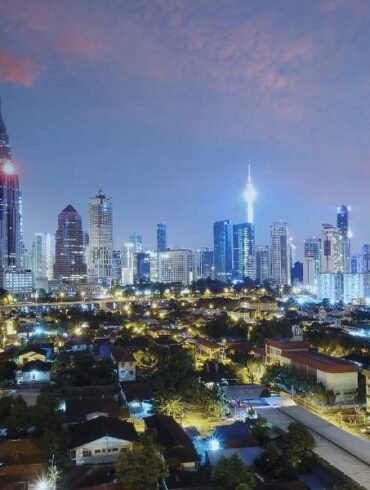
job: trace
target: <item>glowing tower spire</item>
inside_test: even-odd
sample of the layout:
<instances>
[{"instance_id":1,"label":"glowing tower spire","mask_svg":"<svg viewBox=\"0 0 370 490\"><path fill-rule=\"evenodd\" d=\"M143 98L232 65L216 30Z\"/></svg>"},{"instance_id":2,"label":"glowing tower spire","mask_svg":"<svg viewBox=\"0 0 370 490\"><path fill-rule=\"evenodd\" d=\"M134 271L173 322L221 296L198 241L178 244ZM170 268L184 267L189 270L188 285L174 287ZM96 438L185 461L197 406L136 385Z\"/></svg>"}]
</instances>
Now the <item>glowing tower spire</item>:
<instances>
[{"instance_id":1,"label":"glowing tower spire","mask_svg":"<svg viewBox=\"0 0 370 490\"><path fill-rule=\"evenodd\" d=\"M253 223L254 221L253 204L256 198L257 193L252 182L251 175L251 166L252 165L248 164L248 180L245 192L245 199L247 203L247 222L249 223Z\"/></svg>"}]
</instances>

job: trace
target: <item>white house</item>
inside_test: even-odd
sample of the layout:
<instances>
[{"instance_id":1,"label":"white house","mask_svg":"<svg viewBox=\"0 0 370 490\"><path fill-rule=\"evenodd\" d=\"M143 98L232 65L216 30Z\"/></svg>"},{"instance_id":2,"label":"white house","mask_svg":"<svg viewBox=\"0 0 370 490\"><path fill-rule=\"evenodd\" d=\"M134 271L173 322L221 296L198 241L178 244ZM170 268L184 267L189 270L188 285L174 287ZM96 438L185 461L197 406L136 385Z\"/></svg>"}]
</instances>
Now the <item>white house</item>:
<instances>
[{"instance_id":1,"label":"white house","mask_svg":"<svg viewBox=\"0 0 370 490\"><path fill-rule=\"evenodd\" d=\"M119 345L112 347L111 357L114 363L117 367L120 382L125 381L136 381L136 365L135 360L130 352L126 349Z\"/></svg>"},{"instance_id":2,"label":"white house","mask_svg":"<svg viewBox=\"0 0 370 490\"><path fill-rule=\"evenodd\" d=\"M116 418L100 416L82 423L71 425L69 429L70 435L69 453L71 459L76 465L91 464L113 463L117 460L119 452L125 449L129 450L138 437L133 424Z\"/></svg>"},{"instance_id":3,"label":"white house","mask_svg":"<svg viewBox=\"0 0 370 490\"><path fill-rule=\"evenodd\" d=\"M16 376L18 384L47 383L51 381L51 364L40 360L36 360L25 363L22 368L17 371Z\"/></svg>"}]
</instances>

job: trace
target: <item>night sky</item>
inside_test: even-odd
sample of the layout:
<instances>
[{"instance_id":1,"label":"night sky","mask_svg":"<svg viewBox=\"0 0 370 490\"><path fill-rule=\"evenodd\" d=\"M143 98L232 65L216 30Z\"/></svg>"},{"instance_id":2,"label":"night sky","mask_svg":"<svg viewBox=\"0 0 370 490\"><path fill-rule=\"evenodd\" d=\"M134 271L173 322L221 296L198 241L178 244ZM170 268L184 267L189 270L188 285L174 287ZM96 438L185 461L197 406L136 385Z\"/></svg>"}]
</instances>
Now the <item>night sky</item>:
<instances>
[{"instance_id":1,"label":"night sky","mask_svg":"<svg viewBox=\"0 0 370 490\"><path fill-rule=\"evenodd\" d=\"M24 195L24 229L28 247L35 231L55 231L57 214L70 202L81 212L87 229L88 198L100 188L113 199L115 248L119 248L133 231L143 234L146 246L154 246L156 222L166 222L169 244L194 247L212 245L212 225L214 220L230 218L234 224L246 220L243 190L247 176L247 163L251 159L253 180L258 192L255 213L257 243L267 243L271 221L285 219L299 248L304 237L319 233L321 222L335 223L336 206L342 202L353 205L352 226L357 247L370 238L370 1L353 0L255 0L0 0L0 92L3 102L3 110Z\"/></svg>"}]
</instances>

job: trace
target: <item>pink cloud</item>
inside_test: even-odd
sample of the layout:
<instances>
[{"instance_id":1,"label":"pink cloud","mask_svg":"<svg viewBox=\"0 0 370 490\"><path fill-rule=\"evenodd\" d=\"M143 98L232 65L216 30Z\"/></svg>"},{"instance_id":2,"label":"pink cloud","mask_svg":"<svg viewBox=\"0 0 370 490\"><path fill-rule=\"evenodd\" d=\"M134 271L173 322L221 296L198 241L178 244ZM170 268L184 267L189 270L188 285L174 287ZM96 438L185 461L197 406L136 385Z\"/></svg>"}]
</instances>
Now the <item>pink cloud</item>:
<instances>
[{"instance_id":1,"label":"pink cloud","mask_svg":"<svg viewBox=\"0 0 370 490\"><path fill-rule=\"evenodd\" d=\"M0 80L6 81L25 86L31 86L39 74L33 59L28 57L22 57L8 49L0 47Z\"/></svg>"}]
</instances>

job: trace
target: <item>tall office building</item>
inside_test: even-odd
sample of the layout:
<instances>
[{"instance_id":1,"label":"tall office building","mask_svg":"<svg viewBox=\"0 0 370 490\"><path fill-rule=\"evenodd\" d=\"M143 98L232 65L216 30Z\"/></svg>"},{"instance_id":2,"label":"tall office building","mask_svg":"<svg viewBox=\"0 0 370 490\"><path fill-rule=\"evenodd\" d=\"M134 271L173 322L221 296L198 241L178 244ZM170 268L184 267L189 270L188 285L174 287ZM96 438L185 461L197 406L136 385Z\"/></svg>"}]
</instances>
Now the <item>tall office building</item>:
<instances>
[{"instance_id":1,"label":"tall office building","mask_svg":"<svg viewBox=\"0 0 370 490\"><path fill-rule=\"evenodd\" d=\"M22 199L19 184L19 180L12 162L10 145L6 127L1 114L1 98L0 100L0 287L3 283L3 275L6 270L19 268L21 264L22 242L21 238L22 218Z\"/></svg>"},{"instance_id":2,"label":"tall office building","mask_svg":"<svg viewBox=\"0 0 370 490\"><path fill-rule=\"evenodd\" d=\"M162 283L181 283L186 286L197 279L196 268L196 263L194 253L192 250L186 249L180 249L178 250L168 250L158 253L158 281Z\"/></svg>"},{"instance_id":3,"label":"tall office building","mask_svg":"<svg viewBox=\"0 0 370 490\"><path fill-rule=\"evenodd\" d=\"M256 246L254 250L255 258L255 262L256 280L257 284L262 285L265 281L269 279L270 275L270 261L269 246Z\"/></svg>"},{"instance_id":4,"label":"tall office building","mask_svg":"<svg viewBox=\"0 0 370 490\"><path fill-rule=\"evenodd\" d=\"M54 279L61 279L65 280L78 281L86 278L85 248L81 217L72 205L68 205L58 216L58 228L55 237L55 252L54 275Z\"/></svg>"},{"instance_id":5,"label":"tall office building","mask_svg":"<svg viewBox=\"0 0 370 490\"><path fill-rule=\"evenodd\" d=\"M124 244L122 248L121 256L122 276L122 285L131 285L134 283L134 279L135 251L134 253L135 246L133 242L129 241Z\"/></svg>"},{"instance_id":6,"label":"tall office building","mask_svg":"<svg viewBox=\"0 0 370 490\"><path fill-rule=\"evenodd\" d=\"M303 273L303 285L314 293L317 292L319 275L321 271L321 239L314 237L305 240L304 243Z\"/></svg>"},{"instance_id":7,"label":"tall office building","mask_svg":"<svg viewBox=\"0 0 370 490\"><path fill-rule=\"evenodd\" d=\"M340 244L341 250L341 257L342 263L341 270L344 272L350 272L351 264L350 266L351 258L351 237L352 235L350 227L349 216L350 210L350 206L346 205L342 205L337 208L337 227L341 240Z\"/></svg>"},{"instance_id":8,"label":"tall office building","mask_svg":"<svg viewBox=\"0 0 370 490\"><path fill-rule=\"evenodd\" d=\"M35 233L32 248L32 268L34 285L37 289L39 287L38 282L44 279L49 280L53 280L54 270L55 236L50 233Z\"/></svg>"},{"instance_id":9,"label":"tall office building","mask_svg":"<svg viewBox=\"0 0 370 490\"><path fill-rule=\"evenodd\" d=\"M198 278L206 279L209 278L214 279L214 255L213 250L206 247L196 251L197 270L197 274Z\"/></svg>"},{"instance_id":10,"label":"tall office building","mask_svg":"<svg viewBox=\"0 0 370 490\"><path fill-rule=\"evenodd\" d=\"M333 225L327 224L323 224L322 227L321 250L321 273L336 273L343 272L342 243L342 239L341 235L338 231Z\"/></svg>"},{"instance_id":11,"label":"tall office building","mask_svg":"<svg viewBox=\"0 0 370 490\"><path fill-rule=\"evenodd\" d=\"M362 248L362 272L366 273L369 272L370 272L370 244L364 244Z\"/></svg>"},{"instance_id":12,"label":"tall office building","mask_svg":"<svg viewBox=\"0 0 370 490\"><path fill-rule=\"evenodd\" d=\"M276 283L278 285L282 286L291 284L290 252L287 223L280 221L276 221L271 227L271 244L270 248L271 256L270 262L271 268L271 277Z\"/></svg>"},{"instance_id":13,"label":"tall office building","mask_svg":"<svg viewBox=\"0 0 370 490\"><path fill-rule=\"evenodd\" d=\"M254 225L250 222L238 224L233 226L233 256L234 274L236 278L240 279L249 278L255 280L255 269L254 252L255 242Z\"/></svg>"},{"instance_id":14,"label":"tall office building","mask_svg":"<svg viewBox=\"0 0 370 490\"><path fill-rule=\"evenodd\" d=\"M134 254L138 253L143 252L143 237L135 232L131 235L129 237L128 241L133 244L133 252Z\"/></svg>"},{"instance_id":15,"label":"tall office building","mask_svg":"<svg viewBox=\"0 0 370 490\"><path fill-rule=\"evenodd\" d=\"M215 222L213 227L214 249L214 256L215 278L224 281L226 281L231 278L233 269L232 228L231 222L227 220Z\"/></svg>"},{"instance_id":16,"label":"tall office building","mask_svg":"<svg viewBox=\"0 0 370 490\"><path fill-rule=\"evenodd\" d=\"M121 258L121 251L119 250L113 250L112 255L112 278L116 285L121 283L122 274L121 267L122 269Z\"/></svg>"},{"instance_id":17,"label":"tall office building","mask_svg":"<svg viewBox=\"0 0 370 490\"><path fill-rule=\"evenodd\" d=\"M109 287L112 280L112 266L113 244L113 229L112 206L112 200L99 191L98 195L89 199L89 253L88 274L91 281L96 282Z\"/></svg>"},{"instance_id":18,"label":"tall office building","mask_svg":"<svg viewBox=\"0 0 370 490\"><path fill-rule=\"evenodd\" d=\"M165 224L161 223L160 223L158 224L157 225L157 252L161 252L166 250L167 248L167 228Z\"/></svg>"},{"instance_id":19,"label":"tall office building","mask_svg":"<svg viewBox=\"0 0 370 490\"><path fill-rule=\"evenodd\" d=\"M136 260L136 269L135 271L136 281L141 282L149 282L150 280L150 253L142 252L140 252L136 254L135 262Z\"/></svg>"}]
</instances>

